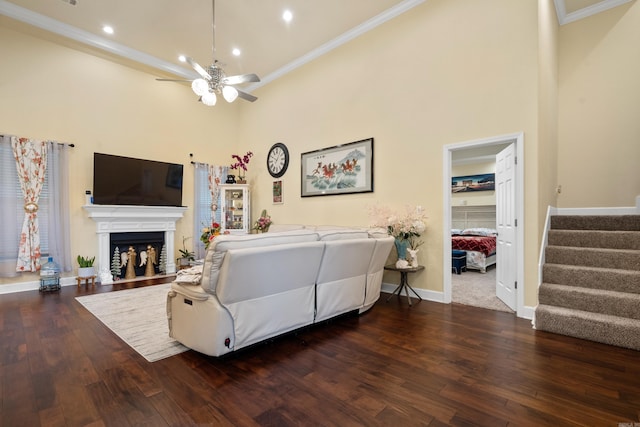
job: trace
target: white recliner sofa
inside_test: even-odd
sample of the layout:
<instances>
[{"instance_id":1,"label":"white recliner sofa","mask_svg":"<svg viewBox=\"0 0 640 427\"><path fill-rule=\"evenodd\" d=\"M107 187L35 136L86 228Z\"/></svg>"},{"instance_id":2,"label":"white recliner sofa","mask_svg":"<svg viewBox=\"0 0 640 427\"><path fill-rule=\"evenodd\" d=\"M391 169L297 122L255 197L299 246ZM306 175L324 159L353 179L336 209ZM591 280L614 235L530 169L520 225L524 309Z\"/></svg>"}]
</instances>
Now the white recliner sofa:
<instances>
[{"instance_id":1,"label":"white recliner sofa","mask_svg":"<svg viewBox=\"0 0 640 427\"><path fill-rule=\"evenodd\" d=\"M372 307L379 297L384 265L393 245L393 238L383 233L357 229L327 229L305 227L287 231L248 235L224 235L216 238L206 253L200 282L194 284L173 282L167 298L167 312L170 336L193 350L212 356L220 356L290 331L352 311L364 312Z\"/></svg>"}]
</instances>

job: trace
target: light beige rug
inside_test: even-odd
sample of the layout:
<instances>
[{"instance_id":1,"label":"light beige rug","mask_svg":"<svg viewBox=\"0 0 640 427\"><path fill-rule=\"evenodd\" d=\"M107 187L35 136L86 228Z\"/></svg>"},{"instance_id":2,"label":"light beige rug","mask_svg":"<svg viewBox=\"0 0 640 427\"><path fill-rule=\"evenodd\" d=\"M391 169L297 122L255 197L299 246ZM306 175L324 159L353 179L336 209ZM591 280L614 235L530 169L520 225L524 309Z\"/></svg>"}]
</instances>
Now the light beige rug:
<instances>
[{"instance_id":1,"label":"light beige rug","mask_svg":"<svg viewBox=\"0 0 640 427\"><path fill-rule=\"evenodd\" d=\"M75 299L118 336L147 360L152 362L184 352L187 348L169 336L168 324L166 313L166 296L171 284L158 285L77 297Z\"/></svg>"},{"instance_id":2,"label":"light beige rug","mask_svg":"<svg viewBox=\"0 0 640 427\"><path fill-rule=\"evenodd\" d=\"M474 270L463 272L459 275L454 273L451 277L452 287L452 302L456 303L512 313L514 312L496 296L496 267L492 267L484 274Z\"/></svg>"}]
</instances>

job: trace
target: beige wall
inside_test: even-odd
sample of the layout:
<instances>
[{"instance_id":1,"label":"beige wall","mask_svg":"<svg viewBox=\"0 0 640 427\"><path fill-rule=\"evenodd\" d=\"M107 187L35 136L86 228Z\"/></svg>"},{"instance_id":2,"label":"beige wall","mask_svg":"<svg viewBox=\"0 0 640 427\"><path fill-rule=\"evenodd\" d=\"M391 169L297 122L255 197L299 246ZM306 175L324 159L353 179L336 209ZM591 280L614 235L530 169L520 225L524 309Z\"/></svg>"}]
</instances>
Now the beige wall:
<instances>
[{"instance_id":1,"label":"beige wall","mask_svg":"<svg viewBox=\"0 0 640 427\"><path fill-rule=\"evenodd\" d=\"M250 171L255 190L252 203L255 212L266 207L275 222L365 225L369 222L366 206L378 203L400 208L406 204L418 204L426 207L429 217L424 249L420 251L420 263L427 267L424 273L412 278L412 286L438 291L443 289L442 229L443 225L442 152L446 144L522 131L525 135L526 188L534 188L537 177L535 162L537 131L537 3L493 0L480 2L431 0L321 58L260 89L258 103L242 106L240 145L255 151L258 159L264 159L268 148L275 142L284 142L291 152L291 164L284 178L284 205L272 205L270 198L272 180L263 165ZM300 153L358 140L375 137L375 192L366 194L300 198ZM526 206L534 213L526 224L535 224L528 238L527 283L535 283L538 240L535 215L537 199L535 191L526 191ZM385 281L398 281L391 274Z\"/></svg>"},{"instance_id":2,"label":"beige wall","mask_svg":"<svg viewBox=\"0 0 640 427\"><path fill-rule=\"evenodd\" d=\"M99 152L184 164L184 174L183 204L190 207L193 203L193 176L189 153L193 153L196 161L228 164L237 138L237 107L222 106L211 109L199 104L189 87L180 84L155 81L155 76L106 60L20 33L7 26L0 26L0 55L3 65L0 69L0 133L43 139L51 139L75 144L70 157L70 181L72 258L79 254L92 256L97 253L95 225L82 208L85 190L92 189L93 169L93 152ZM185 217L177 223L176 246L181 248L181 235L192 236L192 213L189 209ZM38 276L26 274L18 278L0 279L0 284L34 280Z\"/></svg>"},{"instance_id":3,"label":"beige wall","mask_svg":"<svg viewBox=\"0 0 640 427\"><path fill-rule=\"evenodd\" d=\"M563 188L558 200L558 207L584 207L633 206L640 190L640 60L638 45L640 38L640 1L625 4L588 18L561 27L559 41L560 85L558 179Z\"/></svg>"}]
</instances>

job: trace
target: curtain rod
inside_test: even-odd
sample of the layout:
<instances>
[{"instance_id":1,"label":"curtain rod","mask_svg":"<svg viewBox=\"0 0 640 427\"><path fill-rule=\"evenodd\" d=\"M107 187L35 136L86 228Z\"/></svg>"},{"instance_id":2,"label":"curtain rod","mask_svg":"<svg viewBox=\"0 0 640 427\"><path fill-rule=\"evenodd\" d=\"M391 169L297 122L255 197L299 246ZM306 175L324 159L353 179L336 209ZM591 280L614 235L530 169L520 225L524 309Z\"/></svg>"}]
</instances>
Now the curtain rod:
<instances>
[{"instance_id":1,"label":"curtain rod","mask_svg":"<svg viewBox=\"0 0 640 427\"><path fill-rule=\"evenodd\" d=\"M74 146L75 148L75 144L71 143L63 143L49 140L45 142L51 142L55 143L59 145L65 146L65 145L73 148ZM9 137L14 135L8 135L0 134L0 138L4 138L5 136Z\"/></svg>"}]
</instances>

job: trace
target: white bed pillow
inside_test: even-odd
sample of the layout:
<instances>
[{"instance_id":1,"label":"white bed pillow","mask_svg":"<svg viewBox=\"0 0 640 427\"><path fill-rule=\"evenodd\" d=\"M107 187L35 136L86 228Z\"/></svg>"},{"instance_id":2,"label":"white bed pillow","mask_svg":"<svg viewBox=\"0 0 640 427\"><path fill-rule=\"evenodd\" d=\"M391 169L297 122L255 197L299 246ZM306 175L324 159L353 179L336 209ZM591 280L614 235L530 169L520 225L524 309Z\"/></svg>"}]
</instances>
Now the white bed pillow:
<instances>
[{"instance_id":1,"label":"white bed pillow","mask_svg":"<svg viewBox=\"0 0 640 427\"><path fill-rule=\"evenodd\" d=\"M497 235L497 231L495 229L485 228L469 228L464 230L463 230L461 234L464 235L470 235L479 236L492 237Z\"/></svg>"}]
</instances>

